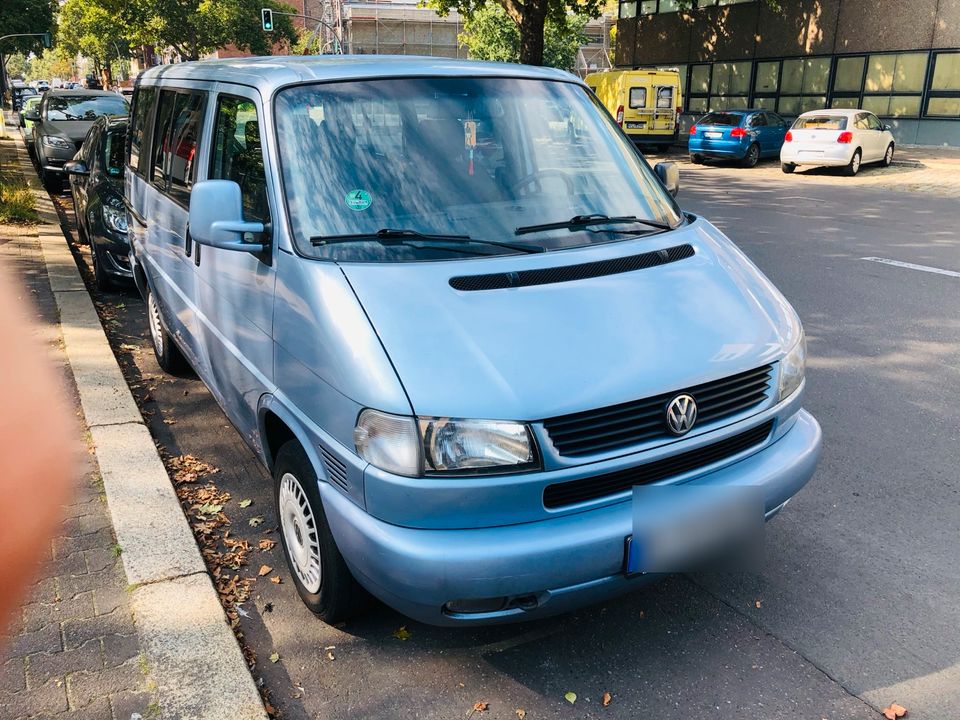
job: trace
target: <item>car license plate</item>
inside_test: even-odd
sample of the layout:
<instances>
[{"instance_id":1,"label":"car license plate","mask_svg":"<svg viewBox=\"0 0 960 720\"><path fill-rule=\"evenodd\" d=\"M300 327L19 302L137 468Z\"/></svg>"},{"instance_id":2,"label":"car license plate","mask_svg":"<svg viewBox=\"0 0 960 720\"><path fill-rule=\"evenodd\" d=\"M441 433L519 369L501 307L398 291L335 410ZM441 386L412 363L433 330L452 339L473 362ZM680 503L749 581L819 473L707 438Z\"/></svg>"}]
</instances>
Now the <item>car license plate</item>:
<instances>
[{"instance_id":1,"label":"car license plate","mask_svg":"<svg viewBox=\"0 0 960 720\"><path fill-rule=\"evenodd\" d=\"M705 137L711 139L718 139L722 137L722 132L713 132L709 131L704 133Z\"/></svg>"},{"instance_id":2,"label":"car license plate","mask_svg":"<svg viewBox=\"0 0 960 720\"><path fill-rule=\"evenodd\" d=\"M626 122L626 129L644 129L647 123L644 122Z\"/></svg>"}]
</instances>

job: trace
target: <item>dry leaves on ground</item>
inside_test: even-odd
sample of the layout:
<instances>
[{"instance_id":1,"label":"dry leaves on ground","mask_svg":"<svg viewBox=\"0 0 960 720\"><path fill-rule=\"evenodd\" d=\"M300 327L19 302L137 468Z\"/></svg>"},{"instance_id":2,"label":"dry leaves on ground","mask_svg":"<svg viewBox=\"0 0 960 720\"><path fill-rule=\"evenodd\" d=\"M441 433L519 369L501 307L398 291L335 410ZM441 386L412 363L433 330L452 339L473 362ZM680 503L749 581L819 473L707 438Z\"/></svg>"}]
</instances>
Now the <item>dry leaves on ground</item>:
<instances>
[{"instance_id":1,"label":"dry leaves on ground","mask_svg":"<svg viewBox=\"0 0 960 720\"><path fill-rule=\"evenodd\" d=\"M526 713L524 709L522 708L516 708L515 712L519 720L523 720L525 719Z\"/></svg>"},{"instance_id":2,"label":"dry leaves on ground","mask_svg":"<svg viewBox=\"0 0 960 720\"><path fill-rule=\"evenodd\" d=\"M402 626L396 630L392 633L392 637L399 640L404 641L408 640L412 635L408 630L406 626Z\"/></svg>"},{"instance_id":3,"label":"dry leaves on ground","mask_svg":"<svg viewBox=\"0 0 960 720\"><path fill-rule=\"evenodd\" d=\"M605 692L602 697L602 704L604 707L609 706L612 700L612 696L609 692Z\"/></svg>"},{"instance_id":4,"label":"dry leaves on ground","mask_svg":"<svg viewBox=\"0 0 960 720\"><path fill-rule=\"evenodd\" d=\"M888 720L896 720L907 715L907 709L895 703L893 703L882 711L884 716Z\"/></svg>"},{"instance_id":5,"label":"dry leaves on ground","mask_svg":"<svg viewBox=\"0 0 960 720\"><path fill-rule=\"evenodd\" d=\"M200 478L220 472L218 468L191 455L187 454L174 457L165 457L165 463L175 483L179 484L196 482Z\"/></svg>"},{"instance_id":6,"label":"dry leaves on ground","mask_svg":"<svg viewBox=\"0 0 960 720\"><path fill-rule=\"evenodd\" d=\"M564 696L565 700L571 704L575 703L577 699L577 694L574 692L567 692Z\"/></svg>"},{"instance_id":7,"label":"dry leaves on ground","mask_svg":"<svg viewBox=\"0 0 960 720\"><path fill-rule=\"evenodd\" d=\"M262 565L258 572L258 576L262 577L272 572L273 568L267 565Z\"/></svg>"},{"instance_id":8,"label":"dry leaves on ground","mask_svg":"<svg viewBox=\"0 0 960 720\"><path fill-rule=\"evenodd\" d=\"M263 551L271 550L272 548L276 546L277 542L271 539L261 539L258 543L258 548Z\"/></svg>"}]
</instances>

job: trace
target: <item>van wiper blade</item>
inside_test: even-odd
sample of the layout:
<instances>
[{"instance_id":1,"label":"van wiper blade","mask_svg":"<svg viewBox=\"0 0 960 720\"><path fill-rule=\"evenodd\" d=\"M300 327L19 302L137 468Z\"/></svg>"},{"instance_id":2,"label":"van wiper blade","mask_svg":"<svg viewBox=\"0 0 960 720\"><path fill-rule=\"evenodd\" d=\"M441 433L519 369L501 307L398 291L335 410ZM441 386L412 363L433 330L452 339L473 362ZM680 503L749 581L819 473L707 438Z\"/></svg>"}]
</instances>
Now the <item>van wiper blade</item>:
<instances>
[{"instance_id":1,"label":"van wiper blade","mask_svg":"<svg viewBox=\"0 0 960 720\"><path fill-rule=\"evenodd\" d=\"M573 229L592 225L637 223L646 225L663 230L673 229L669 224L653 220L643 219L633 216L609 216L601 214L590 214L588 215L577 215L565 221L518 227L514 230L515 235L519 235L555 229Z\"/></svg>"},{"instance_id":2,"label":"van wiper blade","mask_svg":"<svg viewBox=\"0 0 960 720\"><path fill-rule=\"evenodd\" d=\"M310 237L310 242L315 246L320 247L335 244L358 241L375 241L384 245L399 244L406 244L410 241L423 242L453 246L464 244L481 244L505 248L527 253L542 253L546 249L540 246L471 238L469 235L442 234L424 233L409 229L399 229L383 228L373 233L365 233Z\"/></svg>"}]
</instances>

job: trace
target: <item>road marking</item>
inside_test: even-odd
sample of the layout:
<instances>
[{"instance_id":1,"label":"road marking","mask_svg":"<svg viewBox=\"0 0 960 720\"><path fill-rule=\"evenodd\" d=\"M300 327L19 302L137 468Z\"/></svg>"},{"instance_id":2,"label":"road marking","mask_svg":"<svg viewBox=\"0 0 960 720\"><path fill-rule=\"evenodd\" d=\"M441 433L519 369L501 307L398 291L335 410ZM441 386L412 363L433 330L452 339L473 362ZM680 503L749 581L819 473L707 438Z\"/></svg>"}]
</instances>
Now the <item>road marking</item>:
<instances>
[{"instance_id":1,"label":"road marking","mask_svg":"<svg viewBox=\"0 0 960 720\"><path fill-rule=\"evenodd\" d=\"M960 272L927 266L904 262L884 258L874 257L863 257L862 260L870 261L910 269L931 273L960 278Z\"/></svg>"}]
</instances>

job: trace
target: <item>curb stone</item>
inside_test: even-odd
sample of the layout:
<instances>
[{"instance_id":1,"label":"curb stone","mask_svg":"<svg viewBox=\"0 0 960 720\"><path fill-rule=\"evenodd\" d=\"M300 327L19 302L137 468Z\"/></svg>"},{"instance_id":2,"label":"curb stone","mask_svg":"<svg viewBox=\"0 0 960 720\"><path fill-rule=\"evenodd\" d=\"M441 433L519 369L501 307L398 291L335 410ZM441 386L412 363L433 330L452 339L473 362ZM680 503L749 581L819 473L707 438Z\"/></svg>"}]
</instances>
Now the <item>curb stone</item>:
<instances>
[{"instance_id":1,"label":"curb stone","mask_svg":"<svg viewBox=\"0 0 960 720\"><path fill-rule=\"evenodd\" d=\"M35 176L21 139L14 136L20 168L33 192L40 220L39 240L59 313L65 351L79 392L82 409L94 443L108 505L128 582L133 587L131 603L136 627L158 692L162 720L268 720L262 701L227 620L169 478L118 365L59 224L57 212Z\"/></svg>"}]
</instances>

